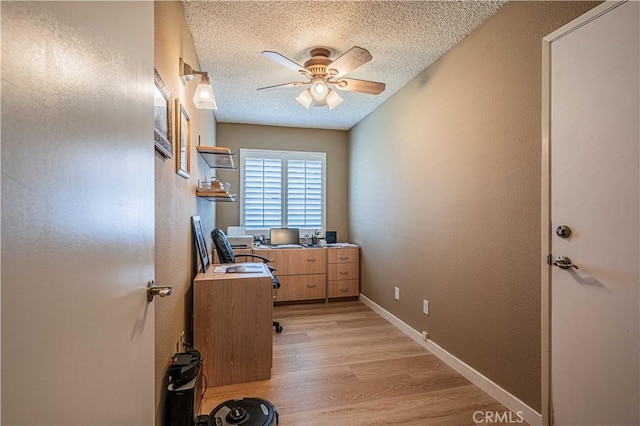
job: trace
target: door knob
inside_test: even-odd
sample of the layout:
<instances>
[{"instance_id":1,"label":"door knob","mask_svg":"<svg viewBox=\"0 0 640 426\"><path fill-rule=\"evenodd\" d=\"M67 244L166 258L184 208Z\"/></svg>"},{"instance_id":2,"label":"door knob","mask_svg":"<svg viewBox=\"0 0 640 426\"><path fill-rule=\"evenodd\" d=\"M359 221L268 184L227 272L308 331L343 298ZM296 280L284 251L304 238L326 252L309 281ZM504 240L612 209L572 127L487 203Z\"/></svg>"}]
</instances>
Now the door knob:
<instances>
[{"instance_id":1,"label":"door knob","mask_svg":"<svg viewBox=\"0 0 640 426\"><path fill-rule=\"evenodd\" d=\"M556 228L556 233L559 237L564 238L568 238L571 236L572 232L571 228L569 226L565 225L561 225Z\"/></svg>"},{"instance_id":2,"label":"door knob","mask_svg":"<svg viewBox=\"0 0 640 426\"><path fill-rule=\"evenodd\" d=\"M172 287L159 287L155 286L155 282L152 280L148 282L147 289L147 298L148 302L153 301L154 296L159 295L157 296L164 297L172 294Z\"/></svg>"},{"instance_id":3,"label":"door knob","mask_svg":"<svg viewBox=\"0 0 640 426\"><path fill-rule=\"evenodd\" d=\"M573 264L570 258L566 256L558 256L552 264L553 265L558 267L562 269L568 269L570 268L579 269L578 265Z\"/></svg>"}]
</instances>

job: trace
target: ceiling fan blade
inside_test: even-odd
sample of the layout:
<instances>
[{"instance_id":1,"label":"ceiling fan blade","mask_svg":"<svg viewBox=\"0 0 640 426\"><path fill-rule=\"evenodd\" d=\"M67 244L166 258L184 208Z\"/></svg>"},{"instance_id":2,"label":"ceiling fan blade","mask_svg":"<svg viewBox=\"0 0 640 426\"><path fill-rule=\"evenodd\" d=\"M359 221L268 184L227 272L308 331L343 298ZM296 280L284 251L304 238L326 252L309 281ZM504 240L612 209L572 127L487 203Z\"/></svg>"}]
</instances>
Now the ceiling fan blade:
<instances>
[{"instance_id":1,"label":"ceiling fan blade","mask_svg":"<svg viewBox=\"0 0 640 426\"><path fill-rule=\"evenodd\" d=\"M305 68L291 60L276 52L270 51L263 51L262 55L288 68L306 75L310 72Z\"/></svg>"},{"instance_id":2,"label":"ceiling fan blade","mask_svg":"<svg viewBox=\"0 0 640 426\"><path fill-rule=\"evenodd\" d=\"M330 75L335 76L343 75L349 72L371 60L372 57L368 50L362 48L357 46L354 46L330 64L327 68Z\"/></svg>"},{"instance_id":3,"label":"ceiling fan blade","mask_svg":"<svg viewBox=\"0 0 640 426\"><path fill-rule=\"evenodd\" d=\"M335 85L337 89L354 92L369 94L374 95L378 95L384 91L386 86L385 83L376 82L372 81L355 79L349 78L342 78L335 82L329 82Z\"/></svg>"},{"instance_id":4,"label":"ceiling fan blade","mask_svg":"<svg viewBox=\"0 0 640 426\"><path fill-rule=\"evenodd\" d=\"M292 83L288 83L270 86L258 88L257 90L260 91L266 91L274 89L284 88L291 87L297 87L310 84L310 82L290 82Z\"/></svg>"}]
</instances>

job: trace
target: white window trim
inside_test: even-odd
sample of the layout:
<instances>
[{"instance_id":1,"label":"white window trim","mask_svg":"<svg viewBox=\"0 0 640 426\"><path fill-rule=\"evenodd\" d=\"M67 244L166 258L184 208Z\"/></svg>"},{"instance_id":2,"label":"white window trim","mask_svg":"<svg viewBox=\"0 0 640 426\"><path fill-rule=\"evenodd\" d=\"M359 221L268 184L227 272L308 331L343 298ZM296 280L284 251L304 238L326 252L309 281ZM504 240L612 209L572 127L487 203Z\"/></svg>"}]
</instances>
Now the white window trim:
<instances>
[{"instance_id":1,"label":"white window trim","mask_svg":"<svg viewBox=\"0 0 640 426\"><path fill-rule=\"evenodd\" d=\"M323 236L326 229L326 198L327 186L326 173L327 165L325 152L315 152L293 151L253 149L243 149L240 149L240 181L239 222L240 226L245 226L244 219L244 205L245 175L244 168L246 157L279 158L283 160L282 173L283 198L282 203L282 219L286 222L287 214L288 191L286 183L287 169L288 165L286 160L292 159L297 160L321 160L323 165L322 170L322 219L320 228L300 228L300 237L307 235L311 236L314 231L319 230ZM251 235L269 235L270 229L260 229L246 230L246 234Z\"/></svg>"}]
</instances>

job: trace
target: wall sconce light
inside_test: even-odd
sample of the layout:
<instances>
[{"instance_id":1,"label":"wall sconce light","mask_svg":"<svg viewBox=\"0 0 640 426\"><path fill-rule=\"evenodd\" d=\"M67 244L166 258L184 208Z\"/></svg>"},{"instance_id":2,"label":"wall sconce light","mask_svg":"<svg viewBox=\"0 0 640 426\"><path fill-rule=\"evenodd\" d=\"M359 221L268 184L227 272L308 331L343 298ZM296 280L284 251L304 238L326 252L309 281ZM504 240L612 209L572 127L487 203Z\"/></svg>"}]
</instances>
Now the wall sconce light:
<instances>
[{"instance_id":1,"label":"wall sconce light","mask_svg":"<svg viewBox=\"0 0 640 426\"><path fill-rule=\"evenodd\" d=\"M185 85L194 78L195 75L201 75L201 80L196 89L193 100L195 106L199 109L207 109L216 110L217 106L214 94L207 72L194 70L191 66L184 62L181 57L179 60L179 75L183 84Z\"/></svg>"}]
</instances>

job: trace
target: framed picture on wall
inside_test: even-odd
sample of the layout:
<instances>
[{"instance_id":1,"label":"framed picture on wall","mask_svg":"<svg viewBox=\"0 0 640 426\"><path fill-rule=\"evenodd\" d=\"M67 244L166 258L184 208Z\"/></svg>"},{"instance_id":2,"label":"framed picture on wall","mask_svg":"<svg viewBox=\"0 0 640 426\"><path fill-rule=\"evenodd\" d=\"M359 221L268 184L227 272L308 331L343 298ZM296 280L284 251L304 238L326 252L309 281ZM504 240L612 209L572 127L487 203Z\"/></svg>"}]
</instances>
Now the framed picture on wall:
<instances>
[{"instance_id":1,"label":"framed picture on wall","mask_svg":"<svg viewBox=\"0 0 640 426\"><path fill-rule=\"evenodd\" d=\"M172 96L168 87L158 72L154 67L154 80L155 84L154 95L154 141L156 150L161 153L164 157L173 158L172 116Z\"/></svg>"},{"instance_id":2,"label":"framed picture on wall","mask_svg":"<svg viewBox=\"0 0 640 426\"><path fill-rule=\"evenodd\" d=\"M180 100L176 99L177 134L176 173L186 179L190 177L190 120L186 111L179 101Z\"/></svg>"},{"instance_id":3,"label":"framed picture on wall","mask_svg":"<svg viewBox=\"0 0 640 426\"><path fill-rule=\"evenodd\" d=\"M201 263L203 272L205 273L210 265L210 260L201 222L200 216L192 216L192 225L194 236L195 242Z\"/></svg>"}]
</instances>

